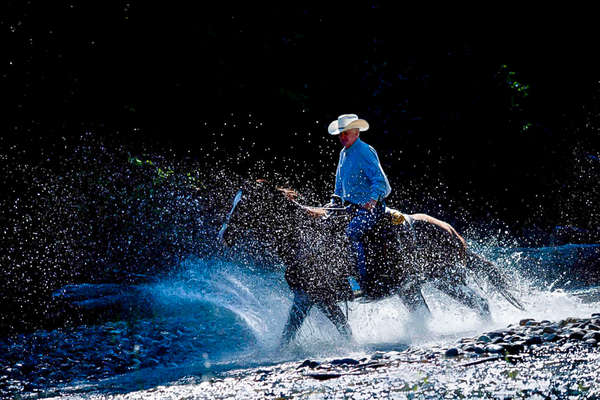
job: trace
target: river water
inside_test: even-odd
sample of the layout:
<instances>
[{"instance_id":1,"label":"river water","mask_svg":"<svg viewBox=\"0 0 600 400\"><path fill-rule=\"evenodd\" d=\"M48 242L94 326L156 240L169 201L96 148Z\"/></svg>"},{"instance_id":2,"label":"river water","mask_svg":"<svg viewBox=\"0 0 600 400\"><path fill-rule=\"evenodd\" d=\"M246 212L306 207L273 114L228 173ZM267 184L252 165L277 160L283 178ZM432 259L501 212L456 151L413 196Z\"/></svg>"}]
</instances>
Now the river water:
<instances>
[{"instance_id":1,"label":"river water","mask_svg":"<svg viewBox=\"0 0 600 400\"><path fill-rule=\"evenodd\" d=\"M3 348L1 385L4 395L17 394L27 397L42 397L67 394L85 397L100 393L110 394L144 390L189 378L210 379L231 370L247 369L309 359L341 358L382 351L401 351L411 348L428 348L451 343L460 338L516 323L525 318L556 321L570 317L584 318L600 309L600 293L599 288L579 285L575 274L565 281L565 269L575 261L597 256L598 245L569 245L534 249L493 247L482 250L510 271L514 291L525 306L526 311L517 310L501 297L483 287L476 288L490 300L492 321L484 321L474 312L460 305L432 287L425 288L425 296L434 318L425 324L420 318L412 318L399 300L392 298L374 303L348 303L348 313L355 341L351 343L341 338L333 326L320 312L313 310L304 324L295 342L282 350L278 347L281 332L291 304L291 295L280 270L232 260L189 258L180 263L177 274L166 279L130 287L143 302L140 309L123 319L48 331L43 330L9 337L0 342ZM118 296L120 302L129 297ZM90 287L82 285L86 293Z\"/></svg>"}]
</instances>

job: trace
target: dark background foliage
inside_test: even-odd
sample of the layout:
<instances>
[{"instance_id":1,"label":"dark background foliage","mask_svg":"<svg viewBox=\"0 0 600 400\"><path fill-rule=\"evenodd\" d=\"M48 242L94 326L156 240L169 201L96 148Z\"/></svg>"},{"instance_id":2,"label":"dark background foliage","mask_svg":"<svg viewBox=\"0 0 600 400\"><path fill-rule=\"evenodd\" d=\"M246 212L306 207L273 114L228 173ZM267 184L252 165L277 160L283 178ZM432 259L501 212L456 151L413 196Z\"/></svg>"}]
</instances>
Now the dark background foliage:
<instances>
[{"instance_id":1,"label":"dark background foliage","mask_svg":"<svg viewBox=\"0 0 600 400\"><path fill-rule=\"evenodd\" d=\"M555 15L499 4L495 10L417 9L371 1L358 6L334 4L291 6L250 5L243 7L198 2L96 1L8 1L1 20L4 61L0 67L3 101L1 146L5 165L3 204L38 195L32 187L34 181L70 179L71 184L113 175L110 165L121 163L131 166L124 157L159 153L172 160L188 160L204 166L206 175L227 168L240 173L280 170L295 186L312 186L324 202L331 188L340 144L326 133L327 125L340 114L354 112L372 124L363 139L376 148L394 188L390 204L406 212L425 212L444 218L463 231L476 225L501 226L528 245L548 244L567 226L566 240L597 241L599 218L598 193L599 151L599 69L597 37L590 10L557 10ZM86 162L70 154L88 131L109 147L126 145L130 153L115 151L104 166ZM104 187L110 192L121 181L132 185L149 177L125 171ZM24 241L13 231L15 215L2 214L5 240ZM107 220L87 213L97 232L110 225ZM86 195L108 210L108 199ZM169 241L163 230L152 243ZM136 236L141 244L152 224ZM149 259L164 251L160 248L144 254ZM43 263L28 262L35 271Z\"/></svg>"}]
</instances>

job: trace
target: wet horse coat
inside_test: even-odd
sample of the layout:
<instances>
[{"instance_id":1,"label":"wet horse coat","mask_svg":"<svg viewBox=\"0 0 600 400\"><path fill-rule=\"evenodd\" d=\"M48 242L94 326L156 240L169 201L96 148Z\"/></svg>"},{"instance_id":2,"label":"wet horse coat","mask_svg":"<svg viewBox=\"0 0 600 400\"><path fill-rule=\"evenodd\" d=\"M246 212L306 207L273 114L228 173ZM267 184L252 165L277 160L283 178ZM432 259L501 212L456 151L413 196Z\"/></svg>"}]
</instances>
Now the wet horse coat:
<instances>
[{"instance_id":1,"label":"wet horse coat","mask_svg":"<svg viewBox=\"0 0 600 400\"><path fill-rule=\"evenodd\" d=\"M353 294L347 278L353 275L352 262L344 229L347 219L329 216L323 208L306 207L297 202L298 194L292 190L276 188L263 181L249 183L243 188L241 197L230 212L219 235L227 242L233 242L236 238L251 236L253 245L278 256L286 267L285 278L294 295L294 300L283 335L284 342L292 339L312 306L316 305L334 324L343 335L351 334L346 318L339 306L339 302L353 299ZM467 272L472 272L486 276L494 288L515 306L521 307L517 300L507 291L508 284L498 267L467 249L464 239L448 224L424 214L405 215L388 209L385 218L366 237L368 285L364 289L364 296L370 299L379 299L397 294L411 312L418 310L429 311L420 290L423 284L430 283L461 303L478 311L485 316L489 316L488 302L466 285Z\"/></svg>"}]
</instances>

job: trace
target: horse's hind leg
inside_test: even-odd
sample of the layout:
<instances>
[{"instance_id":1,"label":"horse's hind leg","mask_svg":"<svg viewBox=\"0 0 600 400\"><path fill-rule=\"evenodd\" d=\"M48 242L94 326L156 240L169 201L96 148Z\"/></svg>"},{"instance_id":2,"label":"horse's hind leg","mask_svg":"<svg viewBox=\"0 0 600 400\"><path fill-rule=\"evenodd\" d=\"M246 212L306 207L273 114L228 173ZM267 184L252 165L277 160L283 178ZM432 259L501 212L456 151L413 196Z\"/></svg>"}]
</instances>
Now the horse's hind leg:
<instances>
[{"instance_id":1,"label":"horse's hind leg","mask_svg":"<svg viewBox=\"0 0 600 400\"><path fill-rule=\"evenodd\" d=\"M284 328L281 341L282 345L290 342L296 335L298 330L302 324L311 308L313 303L303 291L299 290L295 290L293 303L289 313L287 322Z\"/></svg>"},{"instance_id":2,"label":"horse's hind leg","mask_svg":"<svg viewBox=\"0 0 600 400\"><path fill-rule=\"evenodd\" d=\"M474 290L467 286L463 279L457 279L456 282L439 282L433 283L436 287L460 303L474 310L478 311L480 315L486 319L491 319L491 314L489 308L489 304L487 300L475 292Z\"/></svg>"},{"instance_id":3,"label":"horse's hind leg","mask_svg":"<svg viewBox=\"0 0 600 400\"><path fill-rule=\"evenodd\" d=\"M332 322L341 335L349 339L353 336L346 316L341 309L337 304L328 302L329 303L323 303L318 305L319 308Z\"/></svg>"}]
</instances>

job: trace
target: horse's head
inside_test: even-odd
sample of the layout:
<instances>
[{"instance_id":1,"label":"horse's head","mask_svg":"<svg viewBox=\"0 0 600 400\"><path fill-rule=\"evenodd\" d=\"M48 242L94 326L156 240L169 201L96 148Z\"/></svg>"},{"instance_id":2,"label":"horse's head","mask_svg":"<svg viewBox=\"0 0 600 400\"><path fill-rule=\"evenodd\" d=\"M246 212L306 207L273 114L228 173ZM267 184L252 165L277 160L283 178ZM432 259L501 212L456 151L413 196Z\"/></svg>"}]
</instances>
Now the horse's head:
<instances>
[{"instance_id":1,"label":"horse's head","mask_svg":"<svg viewBox=\"0 0 600 400\"><path fill-rule=\"evenodd\" d=\"M252 236L253 240L271 241L280 237L283 231L290 228L291 220L295 210L293 201L297 195L293 190L278 188L265 180L256 180L244 184L233 196L230 209L220 229L218 236L219 240L227 246L237 242L240 238Z\"/></svg>"}]
</instances>

